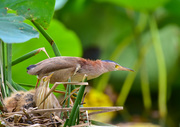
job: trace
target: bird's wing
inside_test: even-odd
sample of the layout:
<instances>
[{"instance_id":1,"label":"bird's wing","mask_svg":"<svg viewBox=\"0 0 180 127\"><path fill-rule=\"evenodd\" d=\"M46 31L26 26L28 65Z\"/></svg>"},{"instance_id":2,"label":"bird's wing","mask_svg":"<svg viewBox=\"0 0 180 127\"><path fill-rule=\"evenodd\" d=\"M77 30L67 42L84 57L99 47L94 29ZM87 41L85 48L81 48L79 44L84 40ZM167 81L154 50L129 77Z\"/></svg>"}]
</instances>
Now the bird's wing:
<instances>
[{"instance_id":1,"label":"bird's wing","mask_svg":"<svg viewBox=\"0 0 180 127\"><path fill-rule=\"evenodd\" d=\"M29 74L35 75L44 74L60 70L61 69L76 68L77 64L77 61L73 59L69 58L69 59L66 58L65 60L64 57L55 57L53 58L47 59L42 61L38 63L37 63L35 67L29 70L28 71Z\"/></svg>"}]
</instances>

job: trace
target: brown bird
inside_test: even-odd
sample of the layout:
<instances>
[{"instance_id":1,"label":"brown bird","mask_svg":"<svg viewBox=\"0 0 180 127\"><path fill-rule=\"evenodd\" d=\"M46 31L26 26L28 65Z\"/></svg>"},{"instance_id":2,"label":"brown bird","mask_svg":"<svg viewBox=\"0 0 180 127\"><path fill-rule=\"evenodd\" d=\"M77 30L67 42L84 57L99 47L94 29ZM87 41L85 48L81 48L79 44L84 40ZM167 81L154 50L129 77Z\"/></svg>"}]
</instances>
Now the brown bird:
<instances>
[{"instance_id":1,"label":"brown bird","mask_svg":"<svg viewBox=\"0 0 180 127\"><path fill-rule=\"evenodd\" d=\"M44 60L34 65L30 65L27 69L28 70L27 73L33 75L38 75L39 80L40 79L44 76L46 76L53 72L54 72L50 80L50 83L54 84L56 82L66 82L71 76L71 81L75 82L82 81L84 75L87 75L87 80L89 80L97 77L104 73L112 71L120 70L125 71L133 71L133 70L122 66L113 61L107 60L98 60L94 61L85 59L84 58L74 57L67 57L62 56L58 57L55 57L47 59Z\"/></svg>"},{"instance_id":2,"label":"brown bird","mask_svg":"<svg viewBox=\"0 0 180 127\"><path fill-rule=\"evenodd\" d=\"M35 102L38 108L41 109L48 109L55 108L59 108L61 107L56 97L53 93L50 93L50 94L46 99L44 102L42 102L46 96L49 91L50 91L49 84L50 79L53 74L52 72L52 74L48 76L44 76L41 81L40 84L40 86L36 89L35 94ZM57 112L56 115L60 116L60 112Z\"/></svg>"},{"instance_id":3,"label":"brown bird","mask_svg":"<svg viewBox=\"0 0 180 127\"><path fill-rule=\"evenodd\" d=\"M10 97L5 98L4 102L5 106L4 108L6 108L4 109L8 111L6 112L15 112L20 111L24 108L27 109L36 107L36 105L34 99L35 90L32 90L28 91L25 92L23 91L18 91L14 93L12 93Z\"/></svg>"}]
</instances>

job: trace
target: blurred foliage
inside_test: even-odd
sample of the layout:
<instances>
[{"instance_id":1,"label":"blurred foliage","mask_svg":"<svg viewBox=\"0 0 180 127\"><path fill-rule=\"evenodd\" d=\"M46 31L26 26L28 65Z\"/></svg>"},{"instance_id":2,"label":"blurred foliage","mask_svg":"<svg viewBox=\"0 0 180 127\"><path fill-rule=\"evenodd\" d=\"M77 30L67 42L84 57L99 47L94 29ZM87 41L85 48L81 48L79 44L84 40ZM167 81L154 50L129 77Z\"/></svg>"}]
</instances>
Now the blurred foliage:
<instances>
[{"instance_id":1,"label":"blurred foliage","mask_svg":"<svg viewBox=\"0 0 180 127\"><path fill-rule=\"evenodd\" d=\"M112 3L116 5L119 5L124 7L133 9L138 10L153 10L157 8L157 7L162 5L168 1L169 0L155 0L149 1L139 0L133 1L135 0L95 0L98 2L107 2Z\"/></svg>"}]
</instances>

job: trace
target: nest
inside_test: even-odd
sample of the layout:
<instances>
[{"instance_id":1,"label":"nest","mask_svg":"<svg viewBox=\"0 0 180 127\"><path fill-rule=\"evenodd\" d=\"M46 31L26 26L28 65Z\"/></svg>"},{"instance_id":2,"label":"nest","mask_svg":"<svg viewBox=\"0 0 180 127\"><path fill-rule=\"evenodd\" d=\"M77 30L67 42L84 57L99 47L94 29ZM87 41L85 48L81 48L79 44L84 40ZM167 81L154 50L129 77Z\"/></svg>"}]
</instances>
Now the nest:
<instances>
[{"instance_id":1,"label":"nest","mask_svg":"<svg viewBox=\"0 0 180 127\"><path fill-rule=\"evenodd\" d=\"M0 117L1 121L2 121L1 124L5 126L16 127L22 126L35 127L55 127L64 126L65 122L66 123L67 118L67 114L68 112L71 113L72 108L63 108L49 109L45 109L29 108L28 110L24 109L23 110L23 111L7 113L2 113ZM80 124L75 126L87 126L91 125L91 123L90 116L95 114L109 112L121 110L124 108L122 107L83 107L79 108L80 112L79 123ZM52 112L60 112L64 115L63 116L61 119ZM88 113L88 110L94 110L95 112Z\"/></svg>"},{"instance_id":2,"label":"nest","mask_svg":"<svg viewBox=\"0 0 180 127\"><path fill-rule=\"evenodd\" d=\"M66 126L71 116L75 116L75 120L78 125L75 126L89 126L91 123L90 116L95 114L114 111L122 110L124 108L122 107L79 107L79 105L77 110L75 107L77 113L75 114L79 114L78 117L74 114L72 114L73 112L73 108L76 102L74 103L75 102L71 100L71 104L67 107L63 106L69 97L70 100L70 95L76 92L76 91L72 92L69 96L65 98L64 103L64 104L59 104L58 100L55 99L57 99L52 92L52 88L50 91L49 87L46 87L46 90L43 90L43 94L36 95L42 91L39 92L38 89L25 92L21 91L14 93L9 97L4 99L4 109L1 114L0 116L1 126L19 127L20 126L25 127L23 126L34 127L45 127L43 126L53 127ZM88 110L94 110L94 112L88 113ZM82 101L80 105L84 103L84 99L82 97ZM39 87L39 91L43 88ZM58 105L54 103L58 101ZM56 84L52 87L55 88ZM38 99L41 102L37 102Z\"/></svg>"},{"instance_id":3,"label":"nest","mask_svg":"<svg viewBox=\"0 0 180 127\"><path fill-rule=\"evenodd\" d=\"M24 109L22 113L18 112L9 113L9 114L7 113L1 114L1 122L2 120L1 124L3 124L7 126L17 127L22 126L37 127L42 126L55 127L59 126L63 124L63 121L56 116L52 114L48 117L47 118L46 113L43 115L41 115L37 113L27 113Z\"/></svg>"}]
</instances>

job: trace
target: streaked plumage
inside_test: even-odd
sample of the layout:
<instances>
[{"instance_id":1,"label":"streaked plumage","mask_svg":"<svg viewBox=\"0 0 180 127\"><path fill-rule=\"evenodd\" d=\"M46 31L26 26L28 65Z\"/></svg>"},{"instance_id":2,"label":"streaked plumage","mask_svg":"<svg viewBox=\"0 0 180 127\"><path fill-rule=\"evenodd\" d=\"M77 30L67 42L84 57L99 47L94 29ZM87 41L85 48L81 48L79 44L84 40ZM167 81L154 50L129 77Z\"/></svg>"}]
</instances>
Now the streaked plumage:
<instances>
[{"instance_id":1,"label":"streaked plumage","mask_svg":"<svg viewBox=\"0 0 180 127\"><path fill-rule=\"evenodd\" d=\"M28 91L25 92L23 91L18 91L14 93L11 94L11 96L4 99L5 108L7 109L4 109L8 111L6 112L15 112L20 111L24 108L27 109L36 107L36 105L34 99L35 90L32 90Z\"/></svg>"},{"instance_id":2,"label":"streaked plumage","mask_svg":"<svg viewBox=\"0 0 180 127\"><path fill-rule=\"evenodd\" d=\"M30 65L27 69L28 69L28 74L34 75L38 75L39 79L40 79L44 76L48 75L53 72L55 72L54 73L50 80L50 83L61 82L68 81L69 77L71 77L71 80L74 81L82 81L83 78L86 73L87 77L87 80L89 80L97 77L104 73L111 71L121 70L128 71L134 71L131 69L123 67L116 63L112 61L106 60L98 60L94 61L90 60L87 60L83 58L75 57L65 57L61 56L59 57L55 57L47 59L44 60L34 65Z\"/></svg>"},{"instance_id":3,"label":"streaked plumage","mask_svg":"<svg viewBox=\"0 0 180 127\"><path fill-rule=\"evenodd\" d=\"M59 108L61 107L56 97L53 93L50 94L42 104L40 104L43 100L49 91L50 91L49 84L50 77L52 76L52 74L48 76L44 76L41 81L39 87L36 89L35 94L35 100L36 104L39 109L46 109L55 108ZM56 115L60 116L60 112L59 112L57 113L56 114Z\"/></svg>"}]
</instances>

